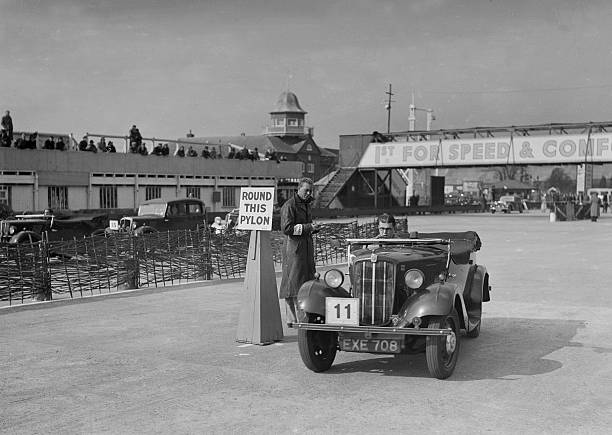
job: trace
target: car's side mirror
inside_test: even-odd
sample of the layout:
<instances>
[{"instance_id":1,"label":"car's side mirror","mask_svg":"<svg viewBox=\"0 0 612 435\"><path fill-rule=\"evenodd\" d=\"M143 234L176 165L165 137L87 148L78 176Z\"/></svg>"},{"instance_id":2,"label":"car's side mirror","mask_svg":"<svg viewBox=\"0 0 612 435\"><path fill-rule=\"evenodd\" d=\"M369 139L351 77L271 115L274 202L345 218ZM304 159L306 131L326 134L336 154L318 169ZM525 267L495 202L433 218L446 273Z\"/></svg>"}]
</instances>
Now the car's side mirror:
<instances>
[{"instance_id":1,"label":"car's side mirror","mask_svg":"<svg viewBox=\"0 0 612 435\"><path fill-rule=\"evenodd\" d=\"M314 277L314 279L319 280L320 278L320 274L319 272L315 272Z\"/></svg>"}]
</instances>

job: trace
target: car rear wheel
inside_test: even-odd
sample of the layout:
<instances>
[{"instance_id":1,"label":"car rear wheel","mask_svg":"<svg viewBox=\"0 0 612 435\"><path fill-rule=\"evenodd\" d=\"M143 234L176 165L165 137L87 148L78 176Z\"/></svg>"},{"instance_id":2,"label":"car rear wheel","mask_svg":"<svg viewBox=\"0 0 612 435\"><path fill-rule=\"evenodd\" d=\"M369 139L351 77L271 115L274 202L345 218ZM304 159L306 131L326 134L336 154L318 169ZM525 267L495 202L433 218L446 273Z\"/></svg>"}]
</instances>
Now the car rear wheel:
<instances>
[{"instance_id":1,"label":"car rear wheel","mask_svg":"<svg viewBox=\"0 0 612 435\"><path fill-rule=\"evenodd\" d=\"M322 372L328 370L334 362L337 349L337 333L324 331L306 330L300 329L298 332L298 345L301 357L306 367L315 372ZM308 314L308 323L324 323L324 319L320 315Z\"/></svg>"},{"instance_id":2,"label":"car rear wheel","mask_svg":"<svg viewBox=\"0 0 612 435\"><path fill-rule=\"evenodd\" d=\"M439 379L447 379L453 372L457 362L460 344L460 340L458 316L454 308L449 315L433 317L429 322L427 328L430 329L445 329L449 328L453 331L451 335L439 336L426 336L426 355L427 365L431 375Z\"/></svg>"}]
</instances>

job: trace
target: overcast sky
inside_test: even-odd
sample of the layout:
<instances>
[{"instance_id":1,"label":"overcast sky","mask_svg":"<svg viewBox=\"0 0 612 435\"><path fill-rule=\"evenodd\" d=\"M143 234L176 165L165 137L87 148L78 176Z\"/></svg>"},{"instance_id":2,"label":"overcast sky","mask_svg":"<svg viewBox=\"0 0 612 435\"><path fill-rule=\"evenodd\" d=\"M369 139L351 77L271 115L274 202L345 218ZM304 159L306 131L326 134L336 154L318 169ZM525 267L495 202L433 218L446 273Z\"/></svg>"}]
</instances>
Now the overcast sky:
<instances>
[{"instance_id":1,"label":"overcast sky","mask_svg":"<svg viewBox=\"0 0 612 435\"><path fill-rule=\"evenodd\" d=\"M338 147L338 135L386 130L385 91L390 82L396 95L392 113L392 130L407 130L408 106L413 88L418 107L435 109L437 128L557 122L604 121L612 119L612 2L603 0L349 0L201 0L0 0L0 110L11 109L16 130L86 133L126 134L131 124L137 124L144 136L171 138L182 137L190 128L197 136L262 133L279 94L289 86L307 112L307 124L315 127L315 138L320 146ZM424 128L424 116L420 116L416 128Z\"/></svg>"}]
</instances>

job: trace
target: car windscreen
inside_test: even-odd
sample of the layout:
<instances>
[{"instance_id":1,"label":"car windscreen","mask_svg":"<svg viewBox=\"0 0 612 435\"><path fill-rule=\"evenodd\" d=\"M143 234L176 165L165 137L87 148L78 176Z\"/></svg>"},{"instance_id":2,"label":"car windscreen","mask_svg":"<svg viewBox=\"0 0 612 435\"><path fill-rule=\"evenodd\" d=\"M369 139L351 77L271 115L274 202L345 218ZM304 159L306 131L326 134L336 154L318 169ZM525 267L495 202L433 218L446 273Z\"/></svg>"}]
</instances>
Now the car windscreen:
<instances>
[{"instance_id":1,"label":"car windscreen","mask_svg":"<svg viewBox=\"0 0 612 435\"><path fill-rule=\"evenodd\" d=\"M147 215L152 215L165 216L167 204L159 203L154 204L144 204L139 206L138 212L138 216Z\"/></svg>"}]
</instances>

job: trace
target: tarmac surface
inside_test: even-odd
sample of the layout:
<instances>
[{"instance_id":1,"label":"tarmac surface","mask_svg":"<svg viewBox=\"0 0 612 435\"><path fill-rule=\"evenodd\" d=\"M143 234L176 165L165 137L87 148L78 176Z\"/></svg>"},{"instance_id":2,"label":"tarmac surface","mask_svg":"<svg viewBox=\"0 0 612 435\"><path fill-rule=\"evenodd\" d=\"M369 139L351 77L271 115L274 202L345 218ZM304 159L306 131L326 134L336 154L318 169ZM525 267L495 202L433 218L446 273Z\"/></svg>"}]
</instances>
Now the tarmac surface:
<instances>
[{"instance_id":1,"label":"tarmac surface","mask_svg":"<svg viewBox=\"0 0 612 435\"><path fill-rule=\"evenodd\" d=\"M414 216L410 218L411 231L477 231L484 242L477 261L491 273L492 301L484 306L482 333L478 339L462 338L459 362L452 378L442 381L429 377L424 355L398 357L340 352L331 370L318 375L307 370L299 357L295 331L287 329L284 341L266 346L244 345L234 342L243 282L237 280L107 295L76 301L61 301L0 310L0 432L5 433L385 433L443 432L464 433L610 433L612 418L612 215L603 216L598 223L586 221L552 223L542 214Z\"/></svg>"}]
</instances>

